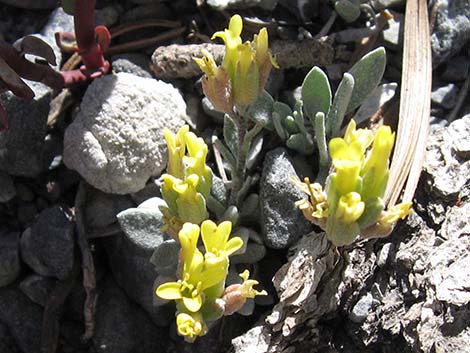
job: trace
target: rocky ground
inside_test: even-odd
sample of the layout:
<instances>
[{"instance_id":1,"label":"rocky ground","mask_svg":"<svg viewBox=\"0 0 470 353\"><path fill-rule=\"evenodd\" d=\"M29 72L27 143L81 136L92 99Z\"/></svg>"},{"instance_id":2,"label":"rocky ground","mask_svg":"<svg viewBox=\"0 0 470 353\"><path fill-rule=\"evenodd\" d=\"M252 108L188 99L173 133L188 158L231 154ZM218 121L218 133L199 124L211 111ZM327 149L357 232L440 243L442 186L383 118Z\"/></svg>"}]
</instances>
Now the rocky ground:
<instances>
[{"instance_id":1,"label":"rocky ground","mask_svg":"<svg viewBox=\"0 0 470 353\"><path fill-rule=\"evenodd\" d=\"M468 352L470 339L470 165L470 106L468 98L470 61L470 7L467 0L436 0L429 3L432 24L433 76L431 123L424 166L414 201L414 213L398 225L389 238L361 242L335 252L292 204L302 196L286 175L313 175L313 156L296 153L266 131L260 159L254 162L252 170L261 180L253 189L259 207L241 212L255 230L245 254L234 256L233 265L250 264L269 295L259 300L252 316L233 315L222 320L204 337L189 345L175 334L173 305L157 305L154 289L158 284L155 263L162 268L171 254L171 246L150 261L153 253L168 238L160 229L162 222L154 196L159 196L158 177L166 165L166 148L160 132L165 127L179 128L185 121L208 141L212 133L221 129L221 118L204 103L198 76L184 63L172 62L168 44L202 44L215 31L225 28L229 16L237 11L248 19L247 28L256 33L261 23L272 29L271 41L288 41L293 49L280 48L279 61L285 60L284 69L273 71L267 87L271 94L288 102L312 65L323 66L335 86L354 54L368 17L364 14L350 25L338 17L326 34L338 33L336 37L316 46L314 54L299 49L322 30L333 12L330 2L315 0L241 0L219 1L97 0L97 22L110 28L149 19L172 20L185 30L133 52L125 46L110 57L112 73L85 86L57 92L39 83L28 83L35 93L33 101L23 101L9 92L1 93L0 100L10 116L10 130L0 133L0 353L68 352L72 353L247 352ZM60 63L67 60L54 43L55 31L73 31L73 19L56 6L56 1L0 1L0 32L9 43L27 34L36 34L52 45ZM387 48L387 68L382 85L361 115L369 116L386 102L392 109L398 98L392 98L400 81L404 0L372 0L374 10L390 9L395 17L374 40ZM149 28L120 36L111 47L158 35L168 29Z\"/></svg>"}]
</instances>

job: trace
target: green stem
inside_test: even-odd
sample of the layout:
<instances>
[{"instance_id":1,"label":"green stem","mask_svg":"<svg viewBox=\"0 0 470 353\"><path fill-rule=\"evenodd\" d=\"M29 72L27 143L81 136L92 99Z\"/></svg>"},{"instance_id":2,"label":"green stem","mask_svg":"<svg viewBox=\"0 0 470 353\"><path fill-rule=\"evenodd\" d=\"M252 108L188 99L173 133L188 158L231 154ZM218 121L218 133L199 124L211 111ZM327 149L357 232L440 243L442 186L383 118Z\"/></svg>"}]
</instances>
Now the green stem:
<instances>
[{"instance_id":1,"label":"green stem","mask_svg":"<svg viewBox=\"0 0 470 353\"><path fill-rule=\"evenodd\" d=\"M238 134L237 155L235 156L236 160L236 167L233 172L232 177L232 184L229 201L229 204L239 206L237 201L237 197L238 193L241 189L244 182L246 169L245 164L246 162L247 152L244 146L245 137L247 132L247 128L246 123L242 115L238 112L230 115L236 127Z\"/></svg>"}]
</instances>

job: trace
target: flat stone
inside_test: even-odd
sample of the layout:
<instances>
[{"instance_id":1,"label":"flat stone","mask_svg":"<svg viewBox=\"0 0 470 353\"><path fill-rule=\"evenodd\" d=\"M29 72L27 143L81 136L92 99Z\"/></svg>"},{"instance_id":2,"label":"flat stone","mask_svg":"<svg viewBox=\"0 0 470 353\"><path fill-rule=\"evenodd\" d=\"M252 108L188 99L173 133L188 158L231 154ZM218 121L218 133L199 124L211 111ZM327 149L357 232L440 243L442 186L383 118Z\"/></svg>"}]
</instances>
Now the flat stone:
<instances>
[{"instance_id":1,"label":"flat stone","mask_svg":"<svg viewBox=\"0 0 470 353\"><path fill-rule=\"evenodd\" d=\"M130 301L122 289L118 287L112 278L108 278L98 285L98 297L95 320L96 324L95 333L92 339L96 353L128 353L133 352L146 353L165 352L169 338L167 328L162 329L155 326L148 315L137 305Z\"/></svg>"},{"instance_id":2,"label":"flat stone","mask_svg":"<svg viewBox=\"0 0 470 353\"><path fill-rule=\"evenodd\" d=\"M313 228L310 222L305 219L302 213L293 203L305 197L305 194L301 191L290 181L290 176L297 176L291 158L284 148L278 148L267 153L264 161L262 175L260 185L260 196L261 218L262 233L266 246L277 249L285 248L296 242L301 236L310 232Z\"/></svg>"},{"instance_id":3,"label":"flat stone","mask_svg":"<svg viewBox=\"0 0 470 353\"><path fill-rule=\"evenodd\" d=\"M143 54L135 53L127 53L118 55L112 57L112 67L113 73L123 72L135 75L140 77L147 78L152 78L152 76L149 65L150 63L150 58Z\"/></svg>"},{"instance_id":4,"label":"flat stone","mask_svg":"<svg viewBox=\"0 0 470 353\"><path fill-rule=\"evenodd\" d=\"M41 336L43 311L41 307L33 303L18 289L10 286L11 287L0 288L0 322L7 327L16 344L22 353L41 353Z\"/></svg>"},{"instance_id":5,"label":"flat stone","mask_svg":"<svg viewBox=\"0 0 470 353\"><path fill-rule=\"evenodd\" d=\"M429 189L435 196L448 201L456 201L461 193L468 193L468 183L470 179L470 162L467 151L470 137L470 135L464 133L470 129L470 115L453 122L446 128L438 128L431 130L428 139L426 157L424 165L424 171ZM457 152L455 146L463 151L463 159L462 152Z\"/></svg>"},{"instance_id":6,"label":"flat stone","mask_svg":"<svg viewBox=\"0 0 470 353\"><path fill-rule=\"evenodd\" d=\"M4 233L0 234L0 287L3 287L13 282L19 275L21 267L20 261L19 248L19 233L14 232L12 233Z\"/></svg>"},{"instance_id":7,"label":"flat stone","mask_svg":"<svg viewBox=\"0 0 470 353\"><path fill-rule=\"evenodd\" d=\"M116 215L120 212L134 206L134 204L129 196L125 195L117 195L104 193L98 190L94 190L91 194L85 206L85 214L88 226L92 228L100 228L108 226L117 221Z\"/></svg>"},{"instance_id":8,"label":"flat stone","mask_svg":"<svg viewBox=\"0 0 470 353\"><path fill-rule=\"evenodd\" d=\"M77 171L91 184L104 192L120 194L132 193L141 190L151 176L158 176L166 166L166 145L162 133L165 126L174 132L184 124L186 105L181 95L172 85L152 79L144 78L125 73L119 73L115 75L108 75L96 80L89 86L81 104L81 109L74 121L66 130L64 138L64 162L68 167Z\"/></svg>"},{"instance_id":9,"label":"flat stone","mask_svg":"<svg viewBox=\"0 0 470 353\"><path fill-rule=\"evenodd\" d=\"M46 304L49 297L57 282L55 279L48 277L41 276L36 274L33 274L28 276L20 282L20 288L25 295L33 302L44 307Z\"/></svg>"},{"instance_id":10,"label":"flat stone","mask_svg":"<svg viewBox=\"0 0 470 353\"><path fill-rule=\"evenodd\" d=\"M0 102L7 111L9 118L10 126L8 130L0 133L0 170L4 170L11 175L30 177L36 177L43 169L43 163L44 141L46 134L48 113L50 104L52 97L52 90L48 87L40 83L27 81L27 83L34 92L36 97L29 101L24 100L13 95L13 93L8 91L0 94Z\"/></svg>"},{"instance_id":11,"label":"flat stone","mask_svg":"<svg viewBox=\"0 0 470 353\"><path fill-rule=\"evenodd\" d=\"M155 324L162 326L168 325L173 318L174 312L171 305L155 306L153 302L157 300L155 293L155 280L158 274L150 260L156 248L169 238L161 230L163 223L161 213L153 200L149 200L137 208L130 209L122 212L117 216L124 233L104 240L105 248L108 254L110 266L115 279L130 298L141 306L151 317Z\"/></svg>"},{"instance_id":12,"label":"flat stone","mask_svg":"<svg viewBox=\"0 0 470 353\"><path fill-rule=\"evenodd\" d=\"M433 58L433 65L436 66L444 62L449 58L458 53L470 38L470 8L467 0L439 0L436 21L433 32L431 36L431 43Z\"/></svg>"},{"instance_id":13,"label":"flat stone","mask_svg":"<svg viewBox=\"0 0 470 353\"><path fill-rule=\"evenodd\" d=\"M457 98L458 92L458 88L455 84L451 83L450 84L440 87L436 89L432 92L431 97L432 102L441 106L446 109L451 109L455 106Z\"/></svg>"},{"instance_id":14,"label":"flat stone","mask_svg":"<svg viewBox=\"0 0 470 353\"><path fill-rule=\"evenodd\" d=\"M74 259L74 240L73 236L74 230L74 226L69 217L59 206L46 209L39 214L38 218L32 227L25 230L21 238L21 252L23 260L37 273L45 276L49 276L61 279L66 279L70 274L72 270Z\"/></svg>"},{"instance_id":15,"label":"flat stone","mask_svg":"<svg viewBox=\"0 0 470 353\"><path fill-rule=\"evenodd\" d=\"M6 173L1 171L0 172L0 203L4 203L9 201L15 197L16 193L16 189L13 180L13 178Z\"/></svg>"},{"instance_id":16,"label":"flat stone","mask_svg":"<svg viewBox=\"0 0 470 353\"><path fill-rule=\"evenodd\" d=\"M361 297L357 303L354 306L352 310L349 314L349 317L353 322L360 323L364 322L369 314L373 308L374 302L372 295L368 292L365 296Z\"/></svg>"}]
</instances>

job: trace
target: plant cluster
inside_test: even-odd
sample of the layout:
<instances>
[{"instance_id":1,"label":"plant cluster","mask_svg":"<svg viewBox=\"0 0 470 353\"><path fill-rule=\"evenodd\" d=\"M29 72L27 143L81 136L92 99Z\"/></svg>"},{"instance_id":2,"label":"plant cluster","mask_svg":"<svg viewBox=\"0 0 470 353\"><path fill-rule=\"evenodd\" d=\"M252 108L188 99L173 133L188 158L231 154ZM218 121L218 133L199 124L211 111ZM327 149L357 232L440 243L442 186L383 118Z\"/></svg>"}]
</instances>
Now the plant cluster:
<instances>
[{"instance_id":1,"label":"plant cluster","mask_svg":"<svg viewBox=\"0 0 470 353\"><path fill-rule=\"evenodd\" d=\"M351 120L346 130L344 138L332 138L329 143L329 150L334 170L328 176L325 192L319 183L311 184L307 177L304 182L294 181L302 190L309 195L309 199L303 199L296 203L303 213L305 217L326 231L327 237L335 246L349 245L360 235L365 238L374 237L383 237L389 235L397 221L410 213L411 203L398 204L386 210L383 199L389 176L389 159L394 143L394 134L388 126L380 126L375 134L369 129L356 129L355 121Z\"/></svg>"},{"instance_id":2,"label":"plant cluster","mask_svg":"<svg viewBox=\"0 0 470 353\"><path fill-rule=\"evenodd\" d=\"M259 292L252 287L259 282L250 279L248 270L239 275L244 281L240 284L235 284L225 287L229 268L229 257L243 247L244 243L241 237L235 236L230 237L233 222L223 221L218 225L210 220L205 201L209 196L212 184L212 171L206 164L208 148L204 141L189 130L189 126L183 126L175 135L168 130L164 132L169 152L168 173L161 176L162 182L161 192L166 204L160 208L164 215L165 229L179 244L179 255L175 270L177 281L163 283L156 289L156 295L163 299L176 301L177 314L176 321L178 333L190 342L206 333L209 323L225 315L230 315L242 308L248 298L253 298L257 295L267 295L265 291ZM205 251L200 251L200 237Z\"/></svg>"}]
</instances>

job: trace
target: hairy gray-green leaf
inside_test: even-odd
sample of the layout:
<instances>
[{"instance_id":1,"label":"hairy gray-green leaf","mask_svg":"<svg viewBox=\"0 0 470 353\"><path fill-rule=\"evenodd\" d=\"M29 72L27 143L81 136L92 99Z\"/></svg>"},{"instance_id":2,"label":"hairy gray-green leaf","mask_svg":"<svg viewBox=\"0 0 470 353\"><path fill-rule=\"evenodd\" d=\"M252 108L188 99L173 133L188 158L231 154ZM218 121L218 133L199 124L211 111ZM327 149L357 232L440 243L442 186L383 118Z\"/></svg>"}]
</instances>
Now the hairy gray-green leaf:
<instances>
[{"instance_id":1,"label":"hairy gray-green leaf","mask_svg":"<svg viewBox=\"0 0 470 353\"><path fill-rule=\"evenodd\" d=\"M317 112L327 113L331 104L331 88L327 76L320 68L315 66L311 70L306 76L303 82L301 92L302 90L302 99L304 111L307 116L311 118L314 117Z\"/></svg>"},{"instance_id":2,"label":"hairy gray-green leaf","mask_svg":"<svg viewBox=\"0 0 470 353\"><path fill-rule=\"evenodd\" d=\"M290 107L286 104L281 102L276 101L273 105L273 111L272 115L274 128L284 142L288 137L288 133L285 129L284 121L285 121L287 117L292 115L292 111Z\"/></svg>"},{"instance_id":3,"label":"hairy gray-green leaf","mask_svg":"<svg viewBox=\"0 0 470 353\"><path fill-rule=\"evenodd\" d=\"M75 4L76 0L62 0L62 7L65 12L70 15L74 15L75 8Z\"/></svg>"},{"instance_id":4,"label":"hairy gray-green leaf","mask_svg":"<svg viewBox=\"0 0 470 353\"><path fill-rule=\"evenodd\" d=\"M288 136L292 134L298 133L300 132L298 128L295 120L293 116L291 114L284 119L283 124L285 127Z\"/></svg>"},{"instance_id":5,"label":"hairy gray-green leaf","mask_svg":"<svg viewBox=\"0 0 470 353\"><path fill-rule=\"evenodd\" d=\"M328 172L329 167L328 164L328 153L326 140L325 125L325 114L321 112L318 112L315 117L314 121L317 146L319 153L319 171L317 179L318 182L323 183L326 179Z\"/></svg>"},{"instance_id":6,"label":"hairy gray-green leaf","mask_svg":"<svg viewBox=\"0 0 470 353\"><path fill-rule=\"evenodd\" d=\"M246 162L245 164L247 169L250 169L255 163L262 149L263 141L264 141L263 134L261 131L252 141L248 152L246 158Z\"/></svg>"},{"instance_id":7,"label":"hairy gray-green leaf","mask_svg":"<svg viewBox=\"0 0 470 353\"><path fill-rule=\"evenodd\" d=\"M332 105L326 119L326 133L330 138L338 136L340 131L341 127L347 108L349 104L354 87L354 77L349 73L345 73L339 85L334 97Z\"/></svg>"},{"instance_id":8,"label":"hairy gray-green leaf","mask_svg":"<svg viewBox=\"0 0 470 353\"><path fill-rule=\"evenodd\" d=\"M238 136L238 131L236 126L231 117L227 114L226 113L224 117L223 134L225 142L225 143L229 148L232 154L235 156L238 154L238 143L239 145Z\"/></svg>"},{"instance_id":9,"label":"hairy gray-green leaf","mask_svg":"<svg viewBox=\"0 0 470 353\"><path fill-rule=\"evenodd\" d=\"M297 133L290 136L288 140L286 142L287 147L288 147L299 152L300 153L305 154L309 154L313 153L314 149L314 147L313 143L308 137L308 136L301 133Z\"/></svg>"},{"instance_id":10,"label":"hairy gray-green leaf","mask_svg":"<svg viewBox=\"0 0 470 353\"><path fill-rule=\"evenodd\" d=\"M269 130L273 130L272 113L274 100L271 95L267 91L263 91L253 103L249 107L247 113L248 117L265 128Z\"/></svg>"},{"instance_id":11,"label":"hairy gray-green leaf","mask_svg":"<svg viewBox=\"0 0 470 353\"><path fill-rule=\"evenodd\" d=\"M386 53L384 47L380 47L370 52L360 59L348 72L354 77L354 87L346 113L349 113L362 104L362 103L377 86L380 82L384 74L386 63Z\"/></svg>"},{"instance_id":12,"label":"hairy gray-green leaf","mask_svg":"<svg viewBox=\"0 0 470 353\"><path fill-rule=\"evenodd\" d=\"M223 221L231 221L232 223L232 225L236 225L238 221L239 216L239 212L237 208L237 207L232 205L227 208L225 212L222 216L220 220Z\"/></svg>"},{"instance_id":13,"label":"hairy gray-green leaf","mask_svg":"<svg viewBox=\"0 0 470 353\"><path fill-rule=\"evenodd\" d=\"M259 215L260 211L259 200L259 195L255 193L252 193L247 196L243 202L241 209L241 216L244 222L250 222L259 223Z\"/></svg>"},{"instance_id":14,"label":"hairy gray-green leaf","mask_svg":"<svg viewBox=\"0 0 470 353\"><path fill-rule=\"evenodd\" d=\"M369 199L365 201L365 208L363 213L357 222L361 229L365 228L372 225L376 223L381 213L385 209L385 205L382 199L378 197L374 197Z\"/></svg>"},{"instance_id":15,"label":"hairy gray-green leaf","mask_svg":"<svg viewBox=\"0 0 470 353\"><path fill-rule=\"evenodd\" d=\"M335 10L341 18L342 18L347 22L349 23L355 21L360 15L360 5L358 1L350 0L339 0L335 2Z\"/></svg>"}]
</instances>

